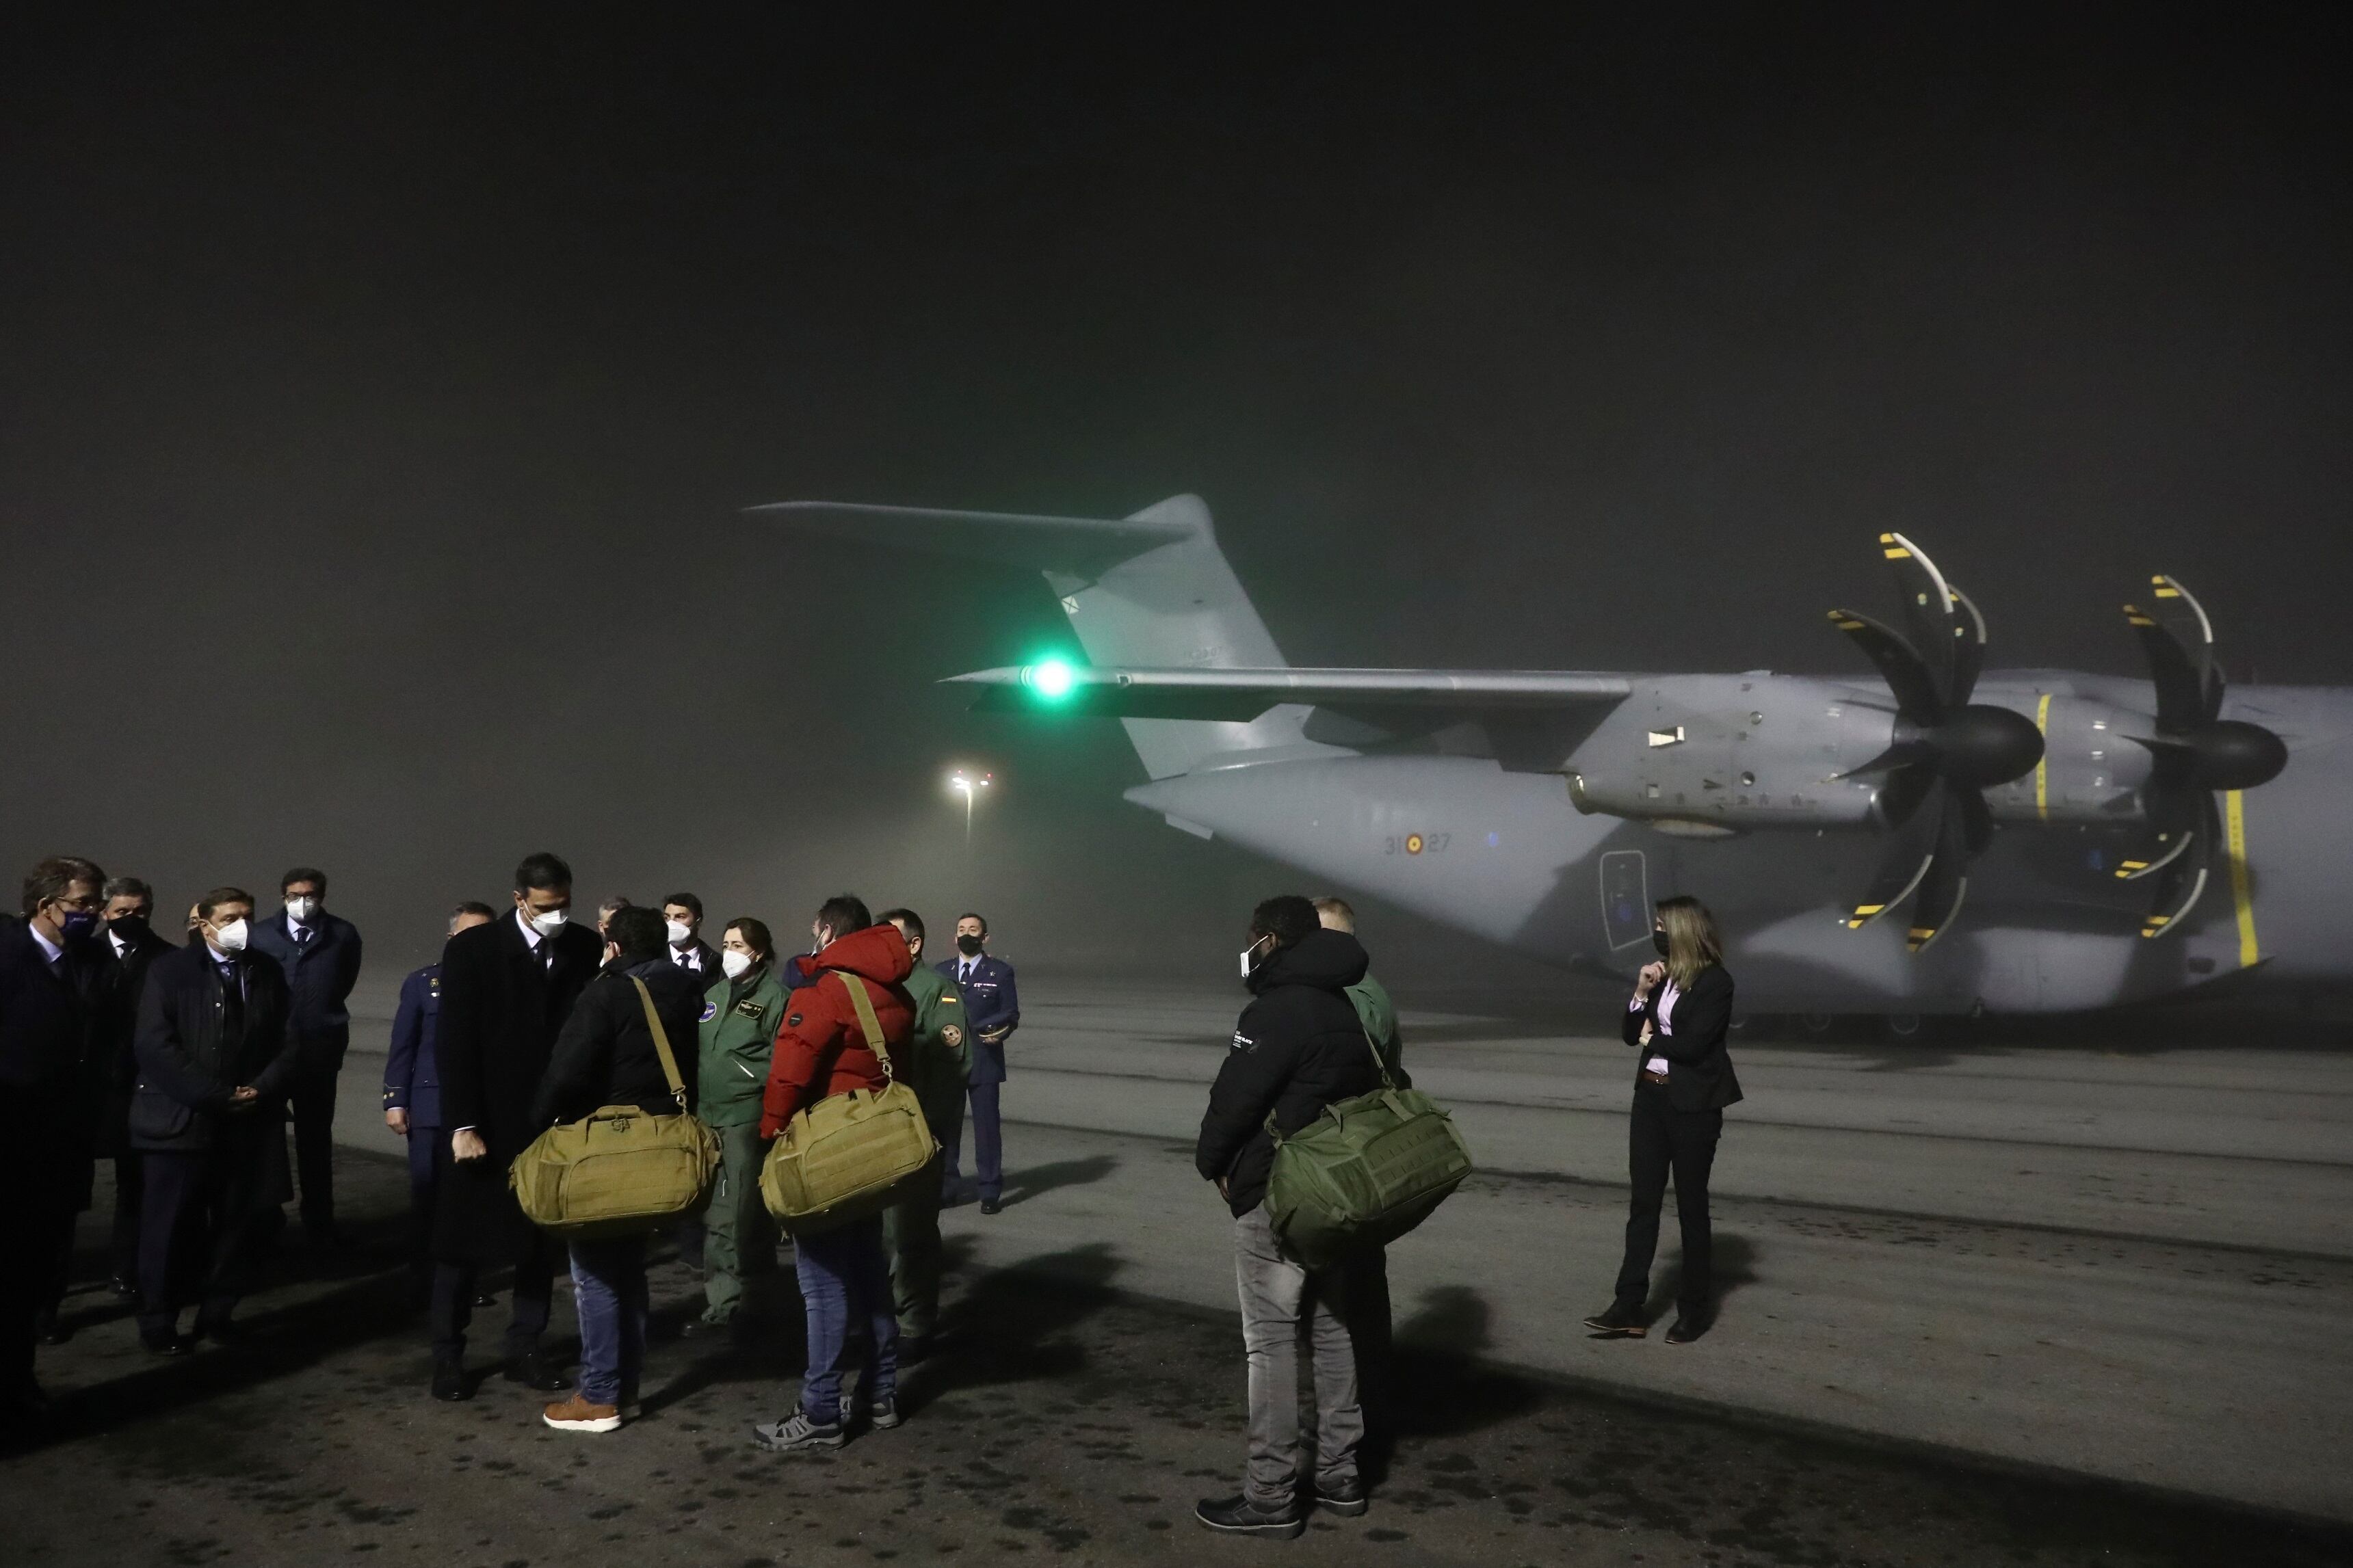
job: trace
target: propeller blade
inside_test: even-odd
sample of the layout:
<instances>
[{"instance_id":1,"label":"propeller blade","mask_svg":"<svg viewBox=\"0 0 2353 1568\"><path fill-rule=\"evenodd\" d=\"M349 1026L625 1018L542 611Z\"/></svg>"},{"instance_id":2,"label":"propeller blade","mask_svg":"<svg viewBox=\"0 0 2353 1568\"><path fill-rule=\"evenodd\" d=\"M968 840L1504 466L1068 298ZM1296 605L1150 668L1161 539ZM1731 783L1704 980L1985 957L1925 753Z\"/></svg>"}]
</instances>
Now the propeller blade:
<instances>
[{"instance_id":1,"label":"propeller blade","mask_svg":"<svg viewBox=\"0 0 2353 1568\"><path fill-rule=\"evenodd\" d=\"M1972 858L1982 853L1989 847L1994 826L1990 810L1981 794L1975 790L1966 790L1958 793L1963 831L1962 842L1968 855Z\"/></svg>"},{"instance_id":2,"label":"propeller blade","mask_svg":"<svg viewBox=\"0 0 2353 1568\"><path fill-rule=\"evenodd\" d=\"M2180 853L2171 856L2159 867L2152 868L2158 885L2140 932L2142 938L2154 938L2178 927L2198 903L2209 885L2212 848L2221 838L2221 815L2211 795L2201 791L2188 797L2196 812L2197 827L2180 835L2186 846Z\"/></svg>"},{"instance_id":3,"label":"propeller blade","mask_svg":"<svg viewBox=\"0 0 2353 1568\"><path fill-rule=\"evenodd\" d=\"M1904 637L1871 617L1835 608L1828 613L1834 626L1855 641L1877 667L1895 698L1901 715L1921 728L1932 728L1944 718L1943 682Z\"/></svg>"},{"instance_id":4,"label":"propeller blade","mask_svg":"<svg viewBox=\"0 0 2353 1568\"><path fill-rule=\"evenodd\" d=\"M2206 793L2194 787L2157 785L2145 790L2142 797L2148 822L2148 834L2118 866L2114 875L2119 879L2137 880L2164 870L2195 845L2211 803Z\"/></svg>"},{"instance_id":5,"label":"propeller blade","mask_svg":"<svg viewBox=\"0 0 2353 1568\"><path fill-rule=\"evenodd\" d=\"M1941 813L1935 849L1922 881L1906 936L1907 952L1916 954L1931 944L1956 920L1967 891L1966 802L1975 798L1975 792L1964 791L1948 794Z\"/></svg>"},{"instance_id":6,"label":"propeller blade","mask_svg":"<svg viewBox=\"0 0 2353 1568\"><path fill-rule=\"evenodd\" d=\"M1973 602L1956 586L1949 589L1960 613L1957 624L1962 634L1956 641L1951 701L1956 707L1968 704L1978 679L1982 670L1987 645L1987 630L1984 618Z\"/></svg>"},{"instance_id":7,"label":"propeller blade","mask_svg":"<svg viewBox=\"0 0 2353 1568\"><path fill-rule=\"evenodd\" d=\"M1914 644L1929 671L1941 703L1957 705L1966 699L1956 694L1956 651L1968 636L1947 579L1924 552L1899 532L1880 535L1882 552L1894 574Z\"/></svg>"},{"instance_id":8,"label":"propeller blade","mask_svg":"<svg viewBox=\"0 0 2353 1568\"><path fill-rule=\"evenodd\" d=\"M2147 611L2130 604L2123 609L2142 646L2151 671L2158 700L2158 726L2160 735L2183 736L2212 721L2219 712L2223 689L2220 675L2211 659L2211 625L2195 599L2173 579L2161 574L2152 579L2156 607Z\"/></svg>"},{"instance_id":9,"label":"propeller blade","mask_svg":"<svg viewBox=\"0 0 2353 1568\"><path fill-rule=\"evenodd\" d=\"M1844 921L1850 930L1859 929L1876 920L1905 900L1920 886L1935 857L1945 815L1946 784L1929 773L1926 788L1914 809L1899 819L1891 816L1892 837L1868 891ZM1915 776L1910 773L1897 773L1889 784Z\"/></svg>"},{"instance_id":10,"label":"propeller blade","mask_svg":"<svg viewBox=\"0 0 2353 1568\"><path fill-rule=\"evenodd\" d=\"M1844 779L1893 772L1918 763L1933 762L1934 749L1916 740L1898 741L1866 763L1831 776L1824 782L1837 782Z\"/></svg>"}]
</instances>

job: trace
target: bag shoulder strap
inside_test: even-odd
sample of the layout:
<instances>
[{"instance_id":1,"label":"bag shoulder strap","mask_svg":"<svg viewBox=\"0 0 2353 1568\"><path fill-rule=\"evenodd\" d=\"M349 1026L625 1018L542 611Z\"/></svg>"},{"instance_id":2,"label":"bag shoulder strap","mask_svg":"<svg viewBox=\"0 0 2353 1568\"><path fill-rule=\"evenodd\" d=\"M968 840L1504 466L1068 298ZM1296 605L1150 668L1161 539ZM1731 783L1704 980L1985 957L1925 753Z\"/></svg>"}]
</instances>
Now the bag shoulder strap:
<instances>
[{"instance_id":1,"label":"bag shoulder strap","mask_svg":"<svg viewBox=\"0 0 2353 1568\"><path fill-rule=\"evenodd\" d=\"M1359 1016L1360 1033L1363 1037L1372 1056L1384 1089L1393 1094L1397 1087L1375 1042ZM1271 1138L1279 1145L1284 1140L1276 1124L1276 1111L1271 1108L1265 1120L1264 1126Z\"/></svg>"},{"instance_id":2,"label":"bag shoulder strap","mask_svg":"<svg viewBox=\"0 0 2353 1568\"><path fill-rule=\"evenodd\" d=\"M860 1025L869 1047L881 1062L888 1081L895 1082L895 1073L883 1033L862 981L844 971L828 971L839 980L849 995Z\"/></svg>"},{"instance_id":3,"label":"bag shoulder strap","mask_svg":"<svg viewBox=\"0 0 2353 1568\"><path fill-rule=\"evenodd\" d=\"M687 1095L683 1081L675 1061L670 1043L649 989L641 978L633 975L629 978L637 992L671 1093L682 1111L687 1108Z\"/></svg>"}]
</instances>

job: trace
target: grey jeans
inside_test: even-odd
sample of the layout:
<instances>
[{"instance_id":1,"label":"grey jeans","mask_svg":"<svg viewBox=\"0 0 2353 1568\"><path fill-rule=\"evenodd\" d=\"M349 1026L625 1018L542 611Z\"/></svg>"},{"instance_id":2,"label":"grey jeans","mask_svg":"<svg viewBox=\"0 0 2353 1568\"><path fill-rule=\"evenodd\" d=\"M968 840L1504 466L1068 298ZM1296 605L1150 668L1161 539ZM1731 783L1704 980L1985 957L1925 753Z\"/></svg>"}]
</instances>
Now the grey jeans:
<instances>
[{"instance_id":1,"label":"grey jeans","mask_svg":"<svg viewBox=\"0 0 2353 1568\"><path fill-rule=\"evenodd\" d=\"M1303 1319L1306 1321L1317 1410L1315 1477L1329 1485L1351 1480L1357 1475L1357 1454L1365 1431L1355 1353L1347 1321L1344 1268L1312 1272L1281 1252L1262 1205L1235 1220L1237 1275L1249 1373L1250 1444L1245 1496L1260 1509L1289 1509L1297 1496L1301 1436L1298 1361Z\"/></svg>"}]
</instances>

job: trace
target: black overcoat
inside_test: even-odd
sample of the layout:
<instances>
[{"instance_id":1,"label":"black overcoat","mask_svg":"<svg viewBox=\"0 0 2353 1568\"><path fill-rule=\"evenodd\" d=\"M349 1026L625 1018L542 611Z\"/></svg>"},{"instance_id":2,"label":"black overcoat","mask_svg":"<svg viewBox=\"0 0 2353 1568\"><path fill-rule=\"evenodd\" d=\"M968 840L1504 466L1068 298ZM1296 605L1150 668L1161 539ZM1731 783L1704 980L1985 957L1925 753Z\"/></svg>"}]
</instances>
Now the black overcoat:
<instances>
[{"instance_id":1,"label":"black overcoat","mask_svg":"<svg viewBox=\"0 0 2353 1568\"><path fill-rule=\"evenodd\" d=\"M491 923L457 933L448 940L441 958L441 997L436 1050L441 1081L442 1138L471 1126L490 1145L486 1159L454 1164L439 1185L434 1236L434 1254L443 1261L491 1265L512 1261L530 1244L534 1234L511 1193L507 1173L512 1162L540 1131L532 1112L556 1037L578 996L600 969L604 945L592 928L570 923L555 937L553 967L533 949L512 910Z\"/></svg>"},{"instance_id":2,"label":"black overcoat","mask_svg":"<svg viewBox=\"0 0 2353 1568\"><path fill-rule=\"evenodd\" d=\"M134 1150L200 1154L234 1142L239 1149L258 1140L257 1128L276 1129L295 1067L297 1044L283 972L265 953L244 954L243 1026L232 1038L224 1034L224 984L211 949L201 943L163 953L148 969L140 997L135 1047L138 1072L128 1117L129 1142ZM249 1110L230 1111L230 1093L242 1085L259 1090L259 1103Z\"/></svg>"}]
</instances>

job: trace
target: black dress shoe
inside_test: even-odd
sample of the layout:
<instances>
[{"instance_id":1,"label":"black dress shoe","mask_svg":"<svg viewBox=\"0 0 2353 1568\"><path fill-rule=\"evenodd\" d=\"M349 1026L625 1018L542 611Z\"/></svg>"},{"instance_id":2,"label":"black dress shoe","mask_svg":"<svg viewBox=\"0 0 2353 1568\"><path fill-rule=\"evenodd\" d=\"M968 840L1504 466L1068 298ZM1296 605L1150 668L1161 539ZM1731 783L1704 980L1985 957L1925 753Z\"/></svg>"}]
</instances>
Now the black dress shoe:
<instances>
[{"instance_id":1,"label":"black dress shoe","mask_svg":"<svg viewBox=\"0 0 2353 1568\"><path fill-rule=\"evenodd\" d=\"M495 1304L496 1298L489 1292L477 1291L473 1296L471 1305L477 1309L489 1307Z\"/></svg>"},{"instance_id":2,"label":"black dress shoe","mask_svg":"<svg viewBox=\"0 0 2353 1568\"><path fill-rule=\"evenodd\" d=\"M1664 1342L1674 1345L1687 1344L1703 1336L1711 1325L1712 1318L1704 1312L1685 1311L1679 1315L1664 1335Z\"/></svg>"},{"instance_id":3,"label":"black dress shoe","mask_svg":"<svg viewBox=\"0 0 2353 1568\"><path fill-rule=\"evenodd\" d=\"M539 1352L511 1358L505 1364L501 1373L505 1379L539 1392L556 1392L572 1388L572 1381Z\"/></svg>"},{"instance_id":4,"label":"black dress shoe","mask_svg":"<svg viewBox=\"0 0 2353 1568\"><path fill-rule=\"evenodd\" d=\"M1641 1317L1639 1304L1614 1302L1609 1309L1582 1320L1584 1326L1603 1337L1618 1337L1639 1338L1647 1335L1647 1326Z\"/></svg>"},{"instance_id":5,"label":"black dress shoe","mask_svg":"<svg viewBox=\"0 0 2353 1568\"><path fill-rule=\"evenodd\" d=\"M36 1319L36 1337L38 1343L47 1346L61 1345L71 1339L73 1329L61 1321L54 1310L41 1312Z\"/></svg>"},{"instance_id":6,"label":"black dress shoe","mask_svg":"<svg viewBox=\"0 0 2353 1568\"><path fill-rule=\"evenodd\" d=\"M239 1346L250 1342L251 1333L247 1326L226 1317L211 1319L199 1319L194 1328L194 1338L206 1340L225 1347Z\"/></svg>"},{"instance_id":7,"label":"black dress shoe","mask_svg":"<svg viewBox=\"0 0 2353 1568\"><path fill-rule=\"evenodd\" d=\"M174 1331L159 1334L153 1334L142 1331L140 1337L142 1346L149 1353L159 1356L174 1357L188 1354L194 1348L193 1341Z\"/></svg>"},{"instance_id":8,"label":"black dress shoe","mask_svg":"<svg viewBox=\"0 0 2353 1568\"><path fill-rule=\"evenodd\" d=\"M1304 1532L1305 1519L1295 1501L1278 1510L1262 1510L1251 1503L1245 1495L1224 1500L1202 1500L1197 1504L1196 1518L1206 1526L1222 1533L1292 1539Z\"/></svg>"},{"instance_id":9,"label":"black dress shoe","mask_svg":"<svg viewBox=\"0 0 2353 1568\"><path fill-rule=\"evenodd\" d=\"M117 1275L109 1281L109 1292L118 1300L135 1300L140 1292L134 1280Z\"/></svg>"},{"instance_id":10,"label":"black dress shoe","mask_svg":"<svg viewBox=\"0 0 2353 1568\"><path fill-rule=\"evenodd\" d=\"M983 1215L995 1215L1001 1212L1002 1203L998 1198L985 1197L980 1201L979 1211Z\"/></svg>"},{"instance_id":11,"label":"black dress shoe","mask_svg":"<svg viewBox=\"0 0 2353 1568\"><path fill-rule=\"evenodd\" d=\"M1357 1517L1365 1514L1368 1509L1367 1492L1360 1477L1351 1477L1345 1480L1328 1481L1319 1477L1314 1485L1315 1506L1319 1510L1344 1517Z\"/></svg>"},{"instance_id":12,"label":"black dress shoe","mask_svg":"<svg viewBox=\"0 0 2353 1568\"><path fill-rule=\"evenodd\" d=\"M436 1363L431 1380L431 1396L438 1402L461 1402L470 1397L470 1390L462 1365L455 1363L440 1362Z\"/></svg>"}]
</instances>

